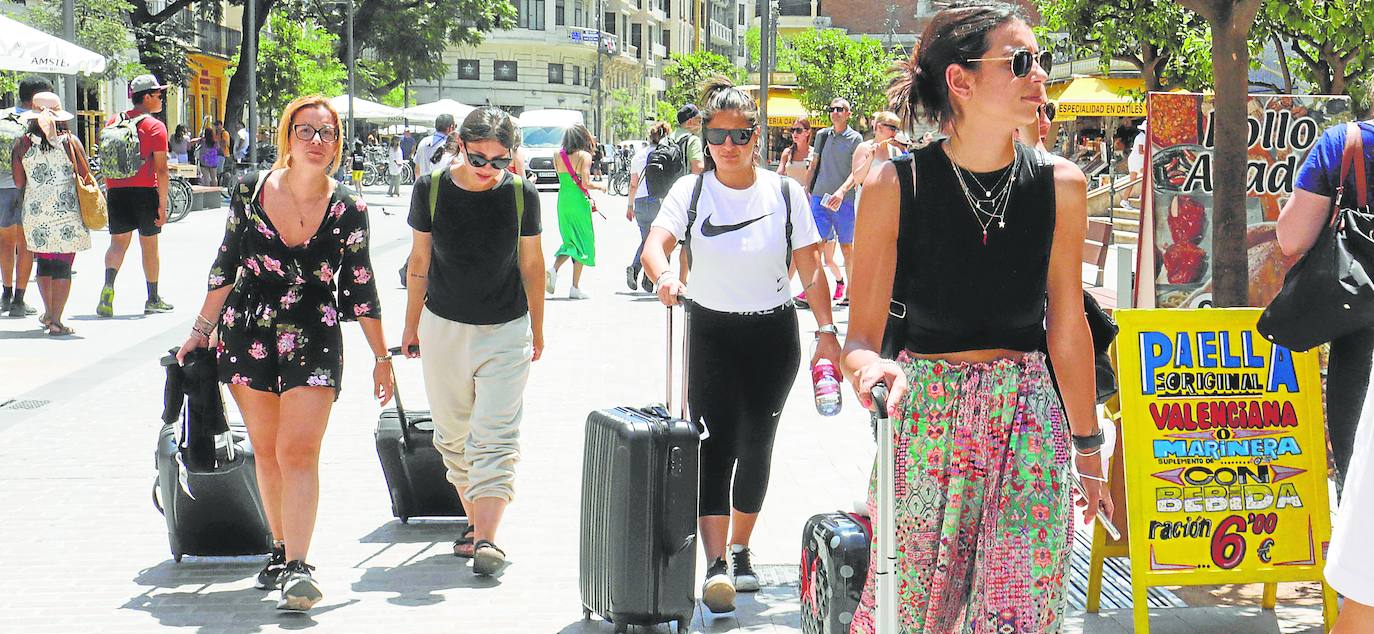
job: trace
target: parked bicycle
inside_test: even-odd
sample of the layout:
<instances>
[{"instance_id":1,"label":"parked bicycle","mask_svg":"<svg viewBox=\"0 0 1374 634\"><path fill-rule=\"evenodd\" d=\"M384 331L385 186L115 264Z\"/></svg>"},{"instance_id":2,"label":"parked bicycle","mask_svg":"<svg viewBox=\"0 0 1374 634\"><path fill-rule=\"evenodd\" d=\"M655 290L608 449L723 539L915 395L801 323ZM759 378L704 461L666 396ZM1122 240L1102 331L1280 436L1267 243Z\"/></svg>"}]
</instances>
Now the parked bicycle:
<instances>
[{"instance_id":1,"label":"parked bicycle","mask_svg":"<svg viewBox=\"0 0 1374 634\"><path fill-rule=\"evenodd\" d=\"M191 212L193 193L192 186L189 180L176 174L169 174L168 191L168 223L174 223L184 218ZM101 187L102 191L108 194L108 189L101 171L99 156L91 155L88 159L92 173Z\"/></svg>"},{"instance_id":2,"label":"parked bicycle","mask_svg":"<svg viewBox=\"0 0 1374 634\"><path fill-rule=\"evenodd\" d=\"M629 148L620 147L616 151L613 166L609 175L609 193L618 196L626 196L629 192L631 152Z\"/></svg>"}]
</instances>

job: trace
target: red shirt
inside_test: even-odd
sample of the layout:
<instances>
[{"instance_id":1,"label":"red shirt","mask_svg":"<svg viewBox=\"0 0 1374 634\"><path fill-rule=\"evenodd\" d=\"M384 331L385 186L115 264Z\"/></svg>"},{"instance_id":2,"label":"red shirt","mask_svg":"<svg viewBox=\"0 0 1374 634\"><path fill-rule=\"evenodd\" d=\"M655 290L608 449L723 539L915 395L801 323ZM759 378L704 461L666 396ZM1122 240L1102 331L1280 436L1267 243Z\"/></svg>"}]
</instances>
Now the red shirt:
<instances>
[{"instance_id":1,"label":"red shirt","mask_svg":"<svg viewBox=\"0 0 1374 634\"><path fill-rule=\"evenodd\" d=\"M126 179L107 178L107 187L112 188L157 188L158 182L152 158L155 152L168 152L168 135L166 125L154 116L146 116L137 125L140 147L140 153L146 161L136 175ZM132 119L142 113L135 108L123 114ZM116 123L117 117L111 117L106 126Z\"/></svg>"}]
</instances>

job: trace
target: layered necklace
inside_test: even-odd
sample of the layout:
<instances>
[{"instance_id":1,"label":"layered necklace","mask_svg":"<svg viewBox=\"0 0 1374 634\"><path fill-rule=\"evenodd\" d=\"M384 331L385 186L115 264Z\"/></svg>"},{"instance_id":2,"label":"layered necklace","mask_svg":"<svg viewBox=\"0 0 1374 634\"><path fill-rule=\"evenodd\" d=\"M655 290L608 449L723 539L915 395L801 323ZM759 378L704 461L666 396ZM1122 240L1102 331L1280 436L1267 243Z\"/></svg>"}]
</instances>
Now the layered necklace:
<instances>
[{"instance_id":1,"label":"layered necklace","mask_svg":"<svg viewBox=\"0 0 1374 634\"><path fill-rule=\"evenodd\" d=\"M982 244L987 245L989 228L995 223L1000 230L1006 228L1005 217L1011 195L1011 191L1015 183L1021 158L1019 153L1015 153L1012 165L989 187L985 187L975 174L968 172L968 179L965 178L965 169L959 166L951 155L949 156L951 166L970 209L982 230ZM969 187L971 179L974 187Z\"/></svg>"}]
</instances>

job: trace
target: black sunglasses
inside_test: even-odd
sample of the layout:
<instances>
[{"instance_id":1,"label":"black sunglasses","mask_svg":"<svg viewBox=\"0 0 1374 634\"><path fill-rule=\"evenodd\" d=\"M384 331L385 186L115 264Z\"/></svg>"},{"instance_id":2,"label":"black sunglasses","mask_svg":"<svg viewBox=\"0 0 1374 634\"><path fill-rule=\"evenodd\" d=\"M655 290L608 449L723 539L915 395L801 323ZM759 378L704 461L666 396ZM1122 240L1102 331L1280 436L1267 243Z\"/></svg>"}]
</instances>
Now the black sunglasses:
<instances>
[{"instance_id":1,"label":"black sunglasses","mask_svg":"<svg viewBox=\"0 0 1374 634\"><path fill-rule=\"evenodd\" d=\"M297 139L308 142L313 140L318 135L322 143L334 143L338 138L338 130L331 126L325 126L320 128L316 128L308 124L294 124L292 128Z\"/></svg>"},{"instance_id":2,"label":"black sunglasses","mask_svg":"<svg viewBox=\"0 0 1374 634\"><path fill-rule=\"evenodd\" d=\"M481 155L475 155L466 149L464 152L470 164L475 167L480 168L485 167L489 165L498 170L505 170L513 161L513 157L496 158L490 159Z\"/></svg>"},{"instance_id":3,"label":"black sunglasses","mask_svg":"<svg viewBox=\"0 0 1374 634\"><path fill-rule=\"evenodd\" d=\"M1047 102L1040 107L1044 115L1048 120L1052 121L1055 119L1057 112L1057 106L1051 102Z\"/></svg>"},{"instance_id":4,"label":"black sunglasses","mask_svg":"<svg viewBox=\"0 0 1374 634\"><path fill-rule=\"evenodd\" d=\"M711 145L723 145L728 137L737 146L746 145L750 140L755 132L754 128L729 129L717 128L704 128L706 142Z\"/></svg>"},{"instance_id":5,"label":"black sunglasses","mask_svg":"<svg viewBox=\"0 0 1374 634\"><path fill-rule=\"evenodd\" d=\"M794 134L807 132L809 130L805 128L796 127L790 129L790 133Z\"/></svg>"},{"instance_id":6,"label":"black sunglasses","mask_svg":"<svg viewBox=\"0 0 1374 634\"><path fill-rule=\"evenodd\" d=\"M828 107L828 111L832 113L843 112L847 112L851 109L848 107L833 106L829 108Z\"/></svg>"},{"instance_id":7,"label":"black sunglasses","mask_svg":"<svg viewBox=\"0 0 1374 634\"><path fill-rule=\"evenodd\" d=\"M1010 56L998 57L974 58L965 61L972 62L997 61L1011 61L1013 74L1019 78L1026 77L1037 63L1046 74L1050 73L1053 67L1053 59L1051 51L1042 51L1037 54L1027 49L1017 49Z\"/></svg>"}]
</instances>

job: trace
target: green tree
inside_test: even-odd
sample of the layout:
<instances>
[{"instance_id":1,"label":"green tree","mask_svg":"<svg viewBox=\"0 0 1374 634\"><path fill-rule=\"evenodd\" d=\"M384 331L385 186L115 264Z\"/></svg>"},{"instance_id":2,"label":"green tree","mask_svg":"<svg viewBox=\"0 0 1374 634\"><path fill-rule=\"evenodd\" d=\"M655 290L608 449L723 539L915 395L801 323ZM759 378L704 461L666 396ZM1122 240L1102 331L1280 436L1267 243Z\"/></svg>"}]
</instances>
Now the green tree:
<instances>
[{"instance_id":1,"label":"green tree","mask_svg":"<svg viewBox=\"0 0 1374 634\"><path fill-rule=\"evenodd\" d=\"M1215 137L1213 175L1216 185L1213 197L1213 301L1217 307L1238 307L1248 305L1249 276L1246 242L1239 237L1246 235L1247 116L1250 58L1249 35L1263 0L1179 0L1180 4L1206 18L1212 32L1212 63L1215 75Z\"/></svg>"},{"instance_id":2,"label":"green tree","mask_svg":"<svg viewBox=\"0 0 1374 634\"><path fill-rule=\"evenodd\" d=\"M134 41L126 16L133 6L125 0L77 0L75 4L76 44L104 56L107 61L106 70L99 77L103 79L111 79L121 76L133 76L146 70L129 52ZM36 4L28 15L29 23L38 29L60 37L62 33L61 0L43 0Z\"/></svg>"},{"instance_id":3,"label":"green tree","mask_svg":"<svg viewBox=\"0 0 1374 634\"><path fill-rule=\"evenodd\" d=\"M1287 86L1277 87L1283 92L1293 92L1294 80L1306 82L1316 94L1347 94L1361 103L1368 93L1356 84L1374 70L1374 50L1369 44L1374 37L1374 0L1264 0L1255 28L1256 39L1268 39L1280 53L1280 66Z\"/></svg>"},{"instance_id":4,"label":"green tree","mask_svg":"<svg viewBox=\"0 0 1374 634\"><path fill-rule=\"evenodd\" d=\"M793 72L795 54L792 48L790 37L779 33L774 53L776 57L773 67L775 72ZM761 49L761 34L760 27L752 27L746 32L745 41L748 68L752 71L758 71Z\"/></svg>"},{"instance_id":5,"label":"green tree","mask_svg":"<svg viewBox=\"0 0 1374 634\"><path fill-rule=\"evenodd\" d=\"M610 118L612 137L616 142L640 137L644 134L643 112L643 105L641 99L624 89L617 89L609 92L608 96L611 105Z\"/></svg>"},{"instance_id":6,"label":"green tree","mask_svg":"<svg viewBox=\"0 0 1374 634\"><path fill-rule=\"evenodd\" d=\"M385 105L393 107L402 108L417 105L417 101L415 97L410 95L408 99L404 87L396 87L389 92L381 96L379 102Z\"/></svg>"},{"instance_id":7,"label":"green tree","mask_svg":"<svg viewBox=\"0 0 1374 634\"><path fill-rule=\"evenodd\" d=\"M700 97L700 86L706 80L717 75L725 76L738 85L744 81L744 72L728 59L718 54L703 50L689 54L672 54L670 63L664 71L664 76L669 84L663 99L673 107L674 112L684 104L697 102ZM675 123L674 117L670 122Z\"/></svg>"},{"instance_id":8,"label":"green tree","mask_svg":"<svg viewBox=\"0 0 1374 634\"><path fill-rule=\"evenodd\" d=\"M655 115L657 120L666 122L671 126L676 126L676 115L679 105L672 102L665 98L656 103Z\"/></svg>"},{"instance_id":9,"label":"green tree","mask_svg":"<svg viewBox=\"0 0 1374 634\"><path fill-rule=\"evenodd\" d=\"M1034 0L1042 16L1041 34L1065 33L1063 44L1075 56L1099 55L1104 73L1113 61L1124 61L1139 69L1147 90L1160 90L1177 86L1193 89L1202 89L1211 86L1210 35L1203 20L1173 0Z\"/></svg>"},{"instance_id":10,"label":"green tree","mask_svg":"<svg viewBox=\"0 0 1374 634\"><path fill-rule=\"evenodd\" d=\"M286 104L299 95L320 94L330 97L345 93L347 70L334 54L335 35L308 20L302 21L290 18L282 10L274 10L269 17L270 32L259 41L258 62L258 107L268 113L281 112Z\"/></svg>"},{"instance_id":11,"label":"green tree","mask_svg":"<svg viewBox=\"0 0 1374 634\"><path fill-rule=\"evenodd\" d=\"M820 29L801 32L790 39L790 47L795 56L793 65L800 90L800 102L812 113L821 112L835 98L847 99L855 112L864 116L887 108L887 98L885 92L891 81L894 59L883 47L879 40L867 36L856 40L835 29Z\"/></svg>"}]
</instances>

